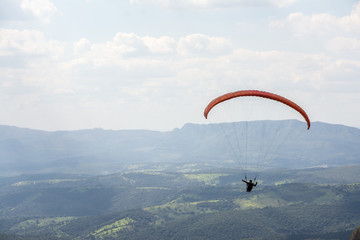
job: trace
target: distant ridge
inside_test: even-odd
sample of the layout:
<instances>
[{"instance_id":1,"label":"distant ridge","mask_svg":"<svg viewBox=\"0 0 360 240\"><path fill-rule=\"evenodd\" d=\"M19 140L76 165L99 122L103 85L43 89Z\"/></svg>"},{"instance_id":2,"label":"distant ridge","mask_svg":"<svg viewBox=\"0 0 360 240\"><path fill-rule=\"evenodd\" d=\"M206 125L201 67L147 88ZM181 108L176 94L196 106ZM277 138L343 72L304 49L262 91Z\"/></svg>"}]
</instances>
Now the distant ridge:
<instances>
[{"instance_id":1,"label":"distant ridge","mask_svg":"<svg viewBox=\"0 0 360 240\"><path fill-rule=\"evenodd\" d=\"M201 163L210 162L221 167L228 150L219 148L218 135L218 127L213 124L194 124L188 123L181 128L166 132L143 130L107 130L99 129L51 132L0 125L0 176L37 173L72 173L99 174L136 169L146 168L158 164L176 165L178 163ZM274 163L274 167L295 168L304 168L323 165L333 166L355 164L360 163L360 129L341 125L318 122L314 122L308 132L291 142L284 143L284 151L281 157ZM265 124L271 129L282 121L258 121L250 124ZM295 120L285 120L295 125L305 123ZM280 130L277 134L282 134ZM241 122L237 124L245 124Z\"/></svg>"}]
</instances>

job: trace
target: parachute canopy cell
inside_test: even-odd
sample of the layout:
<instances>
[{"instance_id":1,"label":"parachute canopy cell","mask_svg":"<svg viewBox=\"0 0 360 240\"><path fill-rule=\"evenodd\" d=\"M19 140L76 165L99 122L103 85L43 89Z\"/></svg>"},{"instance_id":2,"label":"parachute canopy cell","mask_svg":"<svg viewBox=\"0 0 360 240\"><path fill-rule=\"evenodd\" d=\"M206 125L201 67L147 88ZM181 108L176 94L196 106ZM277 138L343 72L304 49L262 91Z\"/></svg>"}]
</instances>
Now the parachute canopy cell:
<instances>
[{"instance_id":1,"label":"parachute canopy cell","mask_svg":"<svg viewBox=\"0 0 360 240\"><path fill-rule=\"evenodd\" d=\"M222 102L229 100L233 98L251 96L256 97L260 97L269 99L280 102L292 108L301 114L302 116L305 120L307 124L307 129L311 128L310 127L310 122L309 118L307 114L300 106L288 99L279 95L272 93L263 91L255 90L241 90L239 91L227 93L212 100L207 106L204 111L204 115L207 120L207 118L209 113L213 107Z\"/></svg>"}]
</instances>

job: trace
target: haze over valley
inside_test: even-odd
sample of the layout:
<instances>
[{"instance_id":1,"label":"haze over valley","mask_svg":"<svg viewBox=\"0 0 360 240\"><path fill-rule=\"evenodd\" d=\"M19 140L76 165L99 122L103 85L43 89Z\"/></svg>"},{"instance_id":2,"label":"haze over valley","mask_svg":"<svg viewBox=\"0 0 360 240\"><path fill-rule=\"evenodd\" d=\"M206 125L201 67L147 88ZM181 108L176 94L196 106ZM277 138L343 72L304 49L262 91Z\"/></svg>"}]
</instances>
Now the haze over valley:
<instances>
[{"instance_id":1,"label":"haze over valley","mask_svg":"<svg viewBox=\"0 0 360 240\"><path fill-rule=\"evenodd\" d=\"M0 159L2 167L0 171L2 176L7 176L23 174L42 173L103 174L132 170L141 170L148 169L177 171L179 167L185 170L188 166L201 171L201 167L212 168L237 168L241 167L234 159L229 145L220 131L218 126L210 124L192 124L188 123L181 128L166 132L142 130L106 130L100 129L50 132L6 126L0 126ZM352 127L315 122L309 131L301 129L301 134L294 132L294 137L286 135L286 141L277 143L275 154L277 154L266 167L272 168L307 168L319 166L333 166L359 164L360 149L357 145L360 141L360 130ZM276 125L284 124L280 121L253 122L263 127L259 129L272 128L274 132L268 132L269 136L277 134L277 138L282 139L281 135L289 134L289 130L283 130ZM259 142L260 135L255 133L247 141L251 142ZM303 123L292 119L291 124L302 127Z\"/></svg>"}]
</instances>

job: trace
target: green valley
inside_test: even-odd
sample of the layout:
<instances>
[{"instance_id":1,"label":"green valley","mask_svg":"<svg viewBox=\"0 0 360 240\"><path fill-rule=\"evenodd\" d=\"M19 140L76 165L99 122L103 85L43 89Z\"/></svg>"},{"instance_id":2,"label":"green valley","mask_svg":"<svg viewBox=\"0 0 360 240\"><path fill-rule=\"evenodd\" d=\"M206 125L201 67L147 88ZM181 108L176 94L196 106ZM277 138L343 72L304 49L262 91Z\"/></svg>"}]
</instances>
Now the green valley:
<instances>
[{"instance_id":1,"label":"green valley","mask_svg":"<svg viewBox=\"0 0 360 240\"><path fill-rule=\"evenodd\" d=\"M221 169L197 172L186 172L138 171L98 176L86 176L66 175L56 179L39 175L2 179L0 190L1 215L0 220L0 239L52 239L56 240L79 239L94 239L98 240L117 239L325 239L348 239L354 229L360 225L360 176L350 175L354 171L359 171L360 166L355 165L346 167L295 170L274 170L263 173L260 185L250 193L246 192L240 175L232 169Z\"/></svg>"}]
</instances>

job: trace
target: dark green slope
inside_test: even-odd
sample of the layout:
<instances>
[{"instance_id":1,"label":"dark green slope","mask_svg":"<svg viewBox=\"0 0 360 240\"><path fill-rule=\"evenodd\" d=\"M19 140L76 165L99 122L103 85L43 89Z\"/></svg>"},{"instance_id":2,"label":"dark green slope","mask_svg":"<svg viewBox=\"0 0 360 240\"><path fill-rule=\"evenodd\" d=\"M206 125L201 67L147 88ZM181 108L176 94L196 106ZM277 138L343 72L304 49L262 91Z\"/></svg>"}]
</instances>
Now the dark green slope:
<instances>
[{"instance_id":1,"label":"dark green slope","mask_svg":"<svg viewBox=\"0 0 360 240\"><path fill-rule=\"evenodd\" d=\"M119 235L119 239L220 239L290 239L299 236L314 235L326 237L328 235L332 236L336 233L346 233L347 240L353 226L360 223L360 219L350 211L345 211L343 206L338 205L330 206L306 205L308 206L297 206L274 208L271 207L263 209L242 211L238 210L226 211L218 213L205 214L180 220L171 221L160 226L147 228ZM347 221L353 223L345 227L343 216ZM344 239L344 235L342 237L338 239Z\"/></svg>"},{"instance_id":2,"label":"dark green slope","mask_svg":"<svg viewBox=\"0 0 360 240\"><path fill-rule=\"evenodd\" d=\"M278 186L260 188L249 194L230 187L195 187L191 189L181 190L173 196L172 201L156 206L151 206L144 208L94 216L70 218L39 218L35 221L29 217L21 219L21 217L13 218L11 223L2 219L0 225L7 224L7 234L19 234L19 238L26 236L46 236L50 239L95 239L99 240L114 239L224 239L313 239L322 240L349 239L351 232L355 227L360 225L360 184L355 184L324 186L311 184L285 184Z\"/></svg>"},{"instance_id":3,"label":"dark green slope","mask_svg":"<svg viewBox=\"0 0 360 240\"><path fill-rule=\"evenodd\" d=\"M274 190L277 194L283 191L284 195L278 197L278 201L286 199L292 203L290 205L275 207L266 207L259 209L240 210L236 208L234 209L222 211L213 205L213 212L198 214L187 216L183 215L168 221L158 226L153 226L144 228L121 235L119 239L230 239L312 239L349 239L352 230L360 224L360 218L359 214L360 204L360 198L359 186L351 186L323 187L295 184L291 184ZM344 196L340 201L332 201L330 195L335 193ZM303 189L303 194L298 194L300 189ZM321 190L319 194L317 190Z\"/></svg>"},{"instance_id":4,"label":"dark green slope","mask_svg":"<svg viewBox=\"0 0 360 240\"><path fill-rule=\"evenodd\" d=\"M245 187L239 175L230 170L207 171L186 173L174 173L156 171L140 172L132 172L94 177L58 176L54 179L49 176L33 176L5 179L0 185L0 237L7 239L53 239L59 240L76 239L94 239L98 240L115 239L255 239L349 239L352 230L360 224L360 183L327 185L316 184L322 179L332 179L336 182L340 182L344 179L356 179L359 168L355 166L331 169L284 170L272 173L264 173L261 179L263 182L250 193L245 192ZM289 183L297 179L316 180L312 183Z\"/></svg>"}]
</instances>

